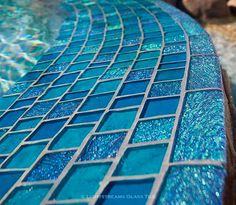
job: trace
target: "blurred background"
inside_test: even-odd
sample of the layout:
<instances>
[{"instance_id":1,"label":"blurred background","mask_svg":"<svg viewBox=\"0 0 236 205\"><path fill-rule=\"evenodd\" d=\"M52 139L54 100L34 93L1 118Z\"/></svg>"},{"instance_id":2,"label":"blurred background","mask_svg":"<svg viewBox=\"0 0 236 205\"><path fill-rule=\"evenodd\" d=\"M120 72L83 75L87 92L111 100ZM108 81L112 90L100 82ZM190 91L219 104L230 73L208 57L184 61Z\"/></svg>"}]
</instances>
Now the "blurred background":
<instances>
[{"instance_id":1,"label":"blurred background","mask_svg":"<svg viewBox=\"0 0 236 205\"><path fill-rule=\"evenodd\" d=\"M13 83L30 70L42 53L49 48L58 33L61 23L68 14L63 7L60 0L0 0L0 85L0 95L8 90ZM217 52L220 57L223 68L227 70L229 76L231 81L234 98L236 103L236 16L236 0L164 0L185 12L186 12L199 21L204 26L211 36L216 47Z\"/></svg>"}]
</instances>

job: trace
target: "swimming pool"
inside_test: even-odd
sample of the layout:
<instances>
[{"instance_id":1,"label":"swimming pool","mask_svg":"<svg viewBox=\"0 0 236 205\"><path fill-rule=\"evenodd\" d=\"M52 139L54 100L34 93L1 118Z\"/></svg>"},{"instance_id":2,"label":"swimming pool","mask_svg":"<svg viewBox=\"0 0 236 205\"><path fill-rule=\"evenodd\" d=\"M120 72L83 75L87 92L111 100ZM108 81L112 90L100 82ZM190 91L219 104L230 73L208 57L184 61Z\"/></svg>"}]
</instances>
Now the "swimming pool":
<instances>
[{"instance_id":1,"label":"swimming pool","mask_svg":"<svg viewBox=\"0 0 236 205\"><path fill-rule=\"evenodd\" d=\"M62 24L60 32L54 45L39 59L37 63L0 101L0 128L1 132L0 143L0 180L5 181L4 186L0 186L1 204L143 204L222 204L226 172L224 166L226 162L226 132L224 102L224 89L222 83L220 64L209 36L193 19L161 1L138 0L114 1L89 1L67 0L68 8L72 12Z\"/></svg>"}]
</instances>

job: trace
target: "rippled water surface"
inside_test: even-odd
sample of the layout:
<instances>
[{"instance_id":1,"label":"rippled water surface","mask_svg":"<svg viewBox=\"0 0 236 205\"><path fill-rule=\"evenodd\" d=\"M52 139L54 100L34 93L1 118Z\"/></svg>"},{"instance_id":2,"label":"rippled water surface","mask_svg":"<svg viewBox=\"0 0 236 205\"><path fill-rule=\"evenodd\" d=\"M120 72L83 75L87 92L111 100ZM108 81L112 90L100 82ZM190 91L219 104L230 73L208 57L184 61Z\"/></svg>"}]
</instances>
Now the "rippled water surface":
<instances>
[{"instance_id":1,"label":"rippled water surface","mask_svg":"<svg viewBox=\"0 0 236 205\"><path fill-rule=\"evenodd\" d=\"M49 0L0 0L0 72L0 94L8 90L11 85L32 68L32 67L40 56L50 45L56 37L61 24L66 15L66 12L61 5L60 0L47 1Z\"/></svg>"}]
</instances>

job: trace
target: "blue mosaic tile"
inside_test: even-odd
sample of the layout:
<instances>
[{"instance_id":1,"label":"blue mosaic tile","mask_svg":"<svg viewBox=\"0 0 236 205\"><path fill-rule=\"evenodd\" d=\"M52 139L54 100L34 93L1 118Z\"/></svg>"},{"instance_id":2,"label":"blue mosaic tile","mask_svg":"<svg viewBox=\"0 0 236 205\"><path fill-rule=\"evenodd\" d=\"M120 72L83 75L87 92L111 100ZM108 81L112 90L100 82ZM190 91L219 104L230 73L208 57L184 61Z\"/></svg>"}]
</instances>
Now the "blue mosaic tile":
<instances>
[{"instance_id":1,"label":"blue mosaic tile","mask_svg":"<svg viewBox=\"0 0 236 205\"><path fill-rule=\"evenodd\" d=\"M126 135L125 131L120 133L109 134L101 135L96 135L92 137L83 151L80 157L79 158L80 161L95 160L110 158L115 157Z\"/></svg>"},{"instance_id":2,"label":"blue mosaic tile","mask_svg":"<svg viewBox=\"0 0 236 205\"><path fill-rule=\"evenodd\" d=\"M210 166L181 166L171 167L166 177L166 179L162 189L160 195L157 200L156 204L172 204L170 203L177 204L182 203L187 204L191 203L192 204L221 204L223 195L224 182L225 172L222 168L208 165Z\"/></svg>"},{"instance_id":3,"label":"blue mosaic tile","mask_svg":"<svg viewBox=\"0 0 236 205\"><path fill-rule=\"evenodd\" d=\"M166 144L162 144L158 145L146 146L131 148L127 149L116 169L114 173L115 176L121 176L138 175L159 173L159 171L160 171L167 147Z\"/></svg>"},{"instance_id":4,"label":"blue mosaic tile","mask_svg":"<svg viewBox=\"0 0 236 205\"><path fill-rule=\"evenodd\" d=\"M107 172L109 168L110 164L107 164L103 163L105 164L91 164L75 166L71 169L68 175L64 180L59 186L57 190L53 193L52 199L60 200L73 199L82 199L90 197L88 196L93 196L99 187L99 184L103 179Z\"/></svg>"},{"instance_id":5,"label":"blue mosaic tile","mask_svg":"<svg viewBox=\"0 0 236 205\"><path fill-rule=\"evenodd\" d=\"M0 186L0 198L2 198L5 194L16 182L20 177L22 174L22 172L18 172L13 171L9 172L0 172L0 180L2 184L3 182L4 186Z\"/></svg>"},{"instance_id":6,"label":"blue mosaic tile","mask_svg":"<svg viewBox=\"0 0 236 205\"><path fill-rule=\"evenodd\" d=\"M0 204L91 204L212 204L225 204L223 197L224 178L227 171L219 165L224 163L226 168L226 131L223 87L219 60L209 36L198 23L186 14L161 1L144 0L140 1L91 1L63 0L57 4L61 14L66 14L57 37L51 46L29 72L14 85L0 100L0 181L4 183L0 188ZM22 171L10 171L17 169Z\"/></svg>"},{"instance_id":7,"label":"blue mosaic tile","mask_svg":"<svg viewBox=\"0 0 236 205\"><path fill-rule=\"evenodd\" d=\"M33 141L36 140L48 139L54 137L56 134L63 126L67 120L63 119L64 120L57 120L45 122L41 123L41 124L31 135L27 140Z\"/></svg>"},{"instance_id":8,"label":"blue mosaic tile","mask_svg":"<svg viewBox=\"0 0 236 205\"><path fill-rule=\"evenodd\" d=\"M32 182L30 181L47 180L53 180L57 179L65 167L74 155L75 151L62 151L64 152L59 152L47 154L43 156L28 175L25 180L25 181Z\"/></svg>"},{"instance_id":9,"label":"blue mosaic tile","mask_svg":"<svg viewBox=\"0 0 236 205\"><path fill-rule=\"evenodd\" d=\"M142 121L138 123L133 135L131 139L131 143L136 143L152 141L163 140L168 139L171 137L171 133L174 125L174 120L176 119L172 117L170 118L165 118L150 120Z\"/></svg>"},{"instance_id":10,"label":"blue mosaic tile","mask_svg":"<svg viewBox=\"0 0 236 205\"><path fill-rule=\"evenodd\" d=\"M30 204L35 205L40 203L46 195L49 190L50 190L51 186L46 184L44 185L33 185L17 187L17 188L13 190L13 191L6 200L3 204L10 204L21 205L22 203L25 204L29 203Z\"/></svg>"},{"instance_id":11,"label":"blue mosaic tile","mask_svg":"<svg viewBox=\"0 0 236 205\"><path fill-rule=\"evenodd\" d=\"M200 92L196 92L188 93L185 100L185 104L176 138L175 149L173 155L173 160L176 161L193 160L208 159L222 161L226 161L226 144L224 122L224 107L222 102L223 100L223 93L220 91L202 91ZM188 142L188 146L185 146L186 142Z\"/></svg>"},{"instance_id":12,"label":"blue mosaic tile","mask_svg":"<svg viewBox=\"0 0 236 205\"><path fill-rule=\"evenodd\" d=\"M48 113L49 110L53 107L56 102L55 100L50 100L52 101L47 101L39 102L33 105L26 113L23 117L25 118L28 117L33 117L42 116Z\"/></svg>"},{"instance_id":13,"label":"blue mosaic tile","mask_svg":"<svg viewBox=\"0 0 236 205\"><path fill-rule=\"evenodd\" d=\"M81 102L80 100L75 100L77 101L62 102L57 104L50 112L46 117L46 119L50 119L63 117L72 115L75 110L77 109Z\"/></svg>"},{"instance_id":14,"label":"blue mosaic tile","mask_svg":"<svg viewBox=\"0 0 236 205\"><path fill-rule=\"evenodd\" d=\"M113 197L115 198L109 197L105 197L101 199L98 200L97 205L100 204L108 205L113 204L121 204L125 205L132 204L145 204L149 198L147 197L150 193L152 188L153 183L153 179L148 179L146 180L136 180L122 181L112 182L107 186L102 194L104 196L120 196L118 197Z\"/></svg>"},{"instance_id":15,"label":"blue mosaic tile","mask_svg":"<svg viewBox=\"0 0 236 205\"><path fill-rule=\"evenodd\" d=\"M60 132L52 143L52 146L50 146L51 149L56 150L56 149L69 148L79 147L85 138L93 128L95 126L91 125L82 125L78 126L73 126L67 127L62 130L62 132Z\"/></svg>"}]
</instances>

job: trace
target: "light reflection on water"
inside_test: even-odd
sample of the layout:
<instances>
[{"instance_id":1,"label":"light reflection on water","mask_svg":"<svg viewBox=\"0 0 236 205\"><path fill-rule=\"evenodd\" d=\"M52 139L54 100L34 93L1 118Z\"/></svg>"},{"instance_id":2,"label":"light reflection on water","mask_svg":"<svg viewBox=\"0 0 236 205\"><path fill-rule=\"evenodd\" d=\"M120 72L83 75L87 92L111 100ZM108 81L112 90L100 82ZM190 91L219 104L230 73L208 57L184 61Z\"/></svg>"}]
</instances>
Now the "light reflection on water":
<instances>
[{"instance_id":1,"label":"light reflection on water","mask_svg":"<svg viewBox=\"0 0 236 205\"><path fill-rule=\"evenodd\" d=\"M32 67L43 52L48 49L50 45L56 37L61 24L66 15L66 11L62 8L60 0L55 0L51 1L45 0L0 0L0 72L0 94L7 91L11 85L32 68Z\"/></svg>"}]
</instances>

